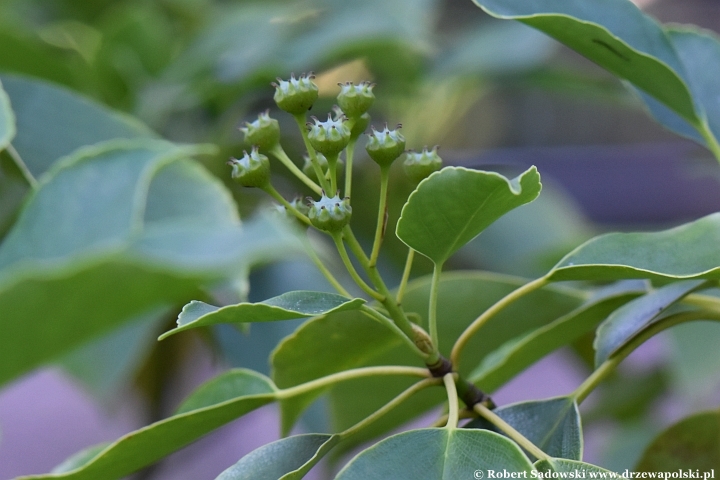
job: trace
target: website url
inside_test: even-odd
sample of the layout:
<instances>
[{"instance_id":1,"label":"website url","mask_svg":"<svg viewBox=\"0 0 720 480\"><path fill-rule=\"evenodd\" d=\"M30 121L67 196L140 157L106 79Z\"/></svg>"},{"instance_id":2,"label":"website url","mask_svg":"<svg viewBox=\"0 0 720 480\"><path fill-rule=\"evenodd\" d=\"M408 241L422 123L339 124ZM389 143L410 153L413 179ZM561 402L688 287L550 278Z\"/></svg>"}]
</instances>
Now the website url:
<instances>
[{"instance_id":1,"label":"website url","mask_svg":"<svg viewBox=\"0 0 720 480\"><path fill-rule=\"evenodd\" d=\"M506 470L487 470L484 476L487 479L523 479L527 478L546 479L616 479L625 478L629 480L636 479L657 479L661 480L680 479L697 479L708 480L715 479L715 470L705 471L688 469L668 472L637 472L626 470L621 473L606 471L597 471L575 470L558 472L554 471L550 472L532 471L513 472ZM476 474L475 478L484 478Z\"/></svg>"}]
</instances>

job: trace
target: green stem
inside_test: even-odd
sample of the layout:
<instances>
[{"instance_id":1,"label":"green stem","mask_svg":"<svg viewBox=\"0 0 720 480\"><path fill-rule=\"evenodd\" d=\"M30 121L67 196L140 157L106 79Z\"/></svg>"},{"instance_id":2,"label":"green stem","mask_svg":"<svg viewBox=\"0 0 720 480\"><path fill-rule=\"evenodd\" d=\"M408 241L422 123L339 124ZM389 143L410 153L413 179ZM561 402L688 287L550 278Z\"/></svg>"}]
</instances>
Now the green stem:
<instances>
[{"instance_id":1,"label":"green stem","mask_svg":"<svg viewBox=\"0 0 720 480\"><path fill-rule=\"evenodd\" d=\"M390 376L394 375L403 376L413 376L427 378L429 374L426 369L416 367L400 366L374 366L347 370L316 379L296 386L278 390L275 395L276 399L281 400L300 395L344 381L352 379L370 376Z\"/></svg>"},{"instance_id":2,"label":"green stem","mask_svg":"<svg viewBox=\"0 0 720 480\"><path fill-rule=\"evenodd\" d=\"M312 166L315 171L322 188L327 194L332 196L334 193L330 193L330 186L327 181L320 165L318 161L316 152L309 141L308 134L305 123L307 118L302 114L297 115L293 115L300 130L304 144L310 158Z\"/></svg>"},{"instance_id":3,"label":"green stem","mask_svg":"<svg viewBox=\"0 0 720 480\"><path fill-rule=\"evenodd\" d=\"M707 123L707 121L703 121L700 127L695 126L701 134L707 145L707 148L712 152L716 159L720 162L720 144L716 138L715 138L714 134Z\"/></svg>"},{"instance_id":4,"label":"green stem","mask_svg":"<svg viewBox=\"0 0 720 480\"><path fill-rule=\"evenodd\" d=\"M496 314L509 305L523 296L545 286L548 282L547 277L542 277L524 285L512 292L496 303L477 318L467 327L454 344L451 354L450 360L456 369L458 369L460 356L463 349L474 334L489 320Z\"/></svg>"},{"instance_id":5,"label":"green stem","mask_svg":"<svg viewBox=\"0 0 720 480\"><path fill-rule=\"evenodd\" d=\"M427 358L427 354L421 351L416 345L392 320L373 308L363 305L360 309L362 313L366 314L367 316L371 317L390 329L395 333L416 353L423 359Z\"/></svg>"},{"instance_id":6,"label":"green stem","mask_svg":"<svg viewBox=\"0 0 720 480\"><path fill-rule=\"evenodd\" d=\"M292 173L318 195L321 195L322 189L315 182L302 172L288 156L280 144L278 144L269 150L269 153L273 154Z\"/></svg>"},{"instance_id":7,"label":"green stem","mask_svg":"<svg viewBox=\"0 0 720 480\"><path fill-rule=\"evenodd\" d=\"M328 171L330 179L330 185L331 191L329 196L333 196L338 193L337 180L337 170L338 154L333 157L327 157L328 167Z\"/></svg>"},{"instance_id":8,"label":"green stem","mask_svg":"<svg viewBox=\"0 0 720 480\"><path fill-rule=\"evenodd\" d=\"M590 393L631 353L638 347L650 338L664 330L672 327L678 324L696 320L705 320L720 321L720 312L703 310L705 311L701 311L681 312L658 320L637 334L624 345L619 350L603 363L573 392L571 396L578 404L585 400Z\"/></svg>"},{"instance_id":9,"label":"green stem","mask_svg":"<svg viewBox=\"0 0 720 480\"><path fill-rule=\"evenodd\" d=\"M346 268L353 279L362 289L372 297L383 303L386 297L376 291L365 282L358 274L348 255L341 234L333 234L332 237L343 262Z\"/></svg>"},{"instance_id":10,"label":"green stem","mask_svg":"<svg viewBox=\"0 0 720 480\"><path fill-rule=\"evenodd\" d=\"M444 414L429 426L437 428L445 426L448 422L449 414ZM477 414L471 411L467 410L460 410L458 415L458 419L477 418Z\"/></svg>"},{"instance_id":11,"label":"green stem","mask_svg":"<svg viewBox=\"0 0 720 480\"><path fill-rule=\"evenodd\" d=\"M434 264L429 301L428 322L429 333L432 341L435 345L439 345L439 339L437 325L437 303L438 291L440 280L440 276L442 268L442 264Z\"/></svg>"},{"instance_id":12,"label":"green stem","mask_svg":"<svg viewBox=\"0 0 720 480\"><path fill-rule=\"evenodd\" d=\"M539 460L543 460L552 461L552 458L535 445L501 418L482 404L475 404L473 407L474 411L494 425L524 449Z\"/></svg>"},{"instance_id":13,"label":"green stem","mask_svg":"<svg viewBox=\"0 0 720 480\"><path fill-rule=\"evenodd\" d=\"M380 196L376 229L369 265L373 267L376 265L385 231L387 219L387 195L389 176L389 167L381 167L381 179Z\"/></svg>"},{"instance_id":14,"label":"green stem","mask_svg":"<svg viewBox=\"0 0 720 480\"><path fill-rule=\"evenodd\" d=\"M343 440L352 435L365 428L371 424L419 391L431 386L439 385L442 380L435 378L429 378L416 383L401 393L378 410L358 423L339 434Z\"/></svg>"},{"instance_id":15,"label":"green stem","mask_svg":"<svg viewBox=\"0 0 720 480\"><path fill-rule=\"evenodd\" d=\"M345 182L344 197L351 197L352 179L352 173L354 150L357 139L351 138L346 149L345 170Z\"/></svg>"},{"instance_id":16,"label":"green stem","mask_svg":"<svg viewBox=\"0 0 720 480\"><path fill-rule=\"evenodd\" d=\"M306 251L311 260L326 279L340 294L349 298L354 298L340 283L333 275L319 257L308 240L305 243Z\"/></svg>"},{"instance_id":17,"label":"green stem","mask_svg":"<svg viewBox=\"0 0 720 480\"><path fill-rule=\"evenodd\" d=\"M297 218L305 224L311 227L311 223L308 217L303 214L294 207L283 197L279 193L272 185L268 184L265 187L261 188L279 202L289 211Z\"/></svg>"},{"instance_id":18,"label":"green stem","mask_svg":"<svg viewBox=\"0 0 720 480\"><path fill-rule=\"evenodd\" d=\"M443 376L443 380L447 392L448 402L448 418L446 428L450 429L457 428L459 417L459 413L458 396L453 373L449 373Z\"/></svg>"},{"instance_id":19,"label":"green stem","mask_svg":"<svg viewBox=\"0 0 720 480\"><path fill-rule=\"evenodd\" d=\"M401 305L403 297L404 297L405 289L409 280L410 275L414 258L415 251L411 247L408 252L407 258L402 277L397 293L396 298L396 304Z\"/></svg>"}]
</instances>

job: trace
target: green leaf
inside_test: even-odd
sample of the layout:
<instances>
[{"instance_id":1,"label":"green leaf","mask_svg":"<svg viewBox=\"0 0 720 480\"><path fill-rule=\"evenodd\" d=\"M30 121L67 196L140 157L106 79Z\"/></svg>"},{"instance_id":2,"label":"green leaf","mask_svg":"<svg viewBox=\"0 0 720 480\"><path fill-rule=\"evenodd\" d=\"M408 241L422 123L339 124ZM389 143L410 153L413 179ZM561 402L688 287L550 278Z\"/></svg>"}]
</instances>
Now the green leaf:
<instances>
[{"instance_id":1,"label":"green leaf","mask_svg":"<svg viewBox=\"0 0 720 480\"><path fill-rule=\"evenodd\" d=\"M575 460L582 459L583 443L581 421L576 402L569 397L559 397L553 399L523 402L504 406L493 411L496 414L519 432L531 442L550 456ZM483 419L478 419L467 424L464 428L480 428L496 430L493 426Z\"/></svg>"},{"instance_id":2,"label":"green leaf","mask_svg":"<svg viewBox=\"0 0 720 480\"><path fill-rule=\"evenodd\" d=\"M562 478L557 476L552 472L573 474L576 476L567 478L610 478L623 479L624 477L616 473L594 465L579 461L560 458L554 458L550 466L547 461L541 460L535 463L537 470L548 475L543 478Z\"/></svg>"},{"instance_id":3,"label":"green leaf","mask_svg":"<svg viewBox=\"0 0 720 480\"><path fill-rule=\"evenodd\" d=\"M716 247L720 240L720 213L715 213L679 227L659 232L647 233L613 233L599 236L581 245L564 257L548 274L548 278L553 281L578 280L614 280L636 278L661 279L720 279L720 251Z\"/></svg>"},{"instance_id":4,"label":"green leaf","mask_svg":"<svg viewBox=\"0 0 720 480\"><path fill-rule=\"evenodd\" d=\"M9 98L3 87L2 83L0 83L0 151L5 150L15 136L16 131L15 120L15 116L12 109Z\"/></svg>"},{"instance_id":5,"label":"green leaf","mask_svg":"<svg viewBox=\"0 0 720 480\"><path fill-rule=\"evenodd\" d=\"M611 314L598 328L594 343L594 347L596 351L595 360L596 367L604 362L633 337L651 323L657 316L692 292L709 286L709 282L701 280L691 280L669 284L655 290L626 304Z\"/></svg>"},{"instance_id":6,"label":"green leaf","mask_svg":"<svg viewBox=\"0 0 720 480\"><path fill-rule=\"evenodd\" d=\"M52 469L51 474L63 474L82 467L92 460L111 443L104 442L99 444L86 448L74 454Z\"/></svg>"},{"instance_id":7,"label":"green leaf","mask_svg":"<svg viewBox=\"0 0 720 480\"><path fill-rule=\"evenodd\" d=\"M162 335L160 340L184 330L223 323L243 323L277 321L311 317L341 311L358 309L366 302L362 299L349 299L340 295L329 293L306 291L295 291L286 293L259 303L243 303L222 307L215 307L199 301L192 301L184 307L177 320L178 327Z\"/></svg>"},{"instance_id":8,"label":"green leaf","mask_svg":"<svg viewBox=\"0 0 720 480\"><path fill-rule=\"evenodd\" d=\"M598 324L614 311L647 290L632 286L627 289L613 292L606 296L591 299L576 309L552 322L510 340L486 356L478 366L468 377L485 392L493 392L537 361L553 351L576 340L595 329Z\"/></svg>"},{"instance_id":9,"label":"green leaf","mask_svg":"<svg viewBox=\"0 0 720 480\"><path fill-rule=\"evenodd\" d=\"M659 435L645 451L634 471L647 472L668 472L687 469L698 470L702 473L720 469L720 451L717 447L720 443L720 413L716 411L710 411L696 414L686 418L675 424Z\"/></svg>"},{"instance_id":10,"label":"green leaf","mask_svg":"<svg viewBox=\"0 0 720 480\"><path fill-rule=\"evenodd\" d=\"M410 247L428 257L438 265L443 264L454 252L474 238L496 220L509 211L533 200L539 195L541 187L539 175L534 166L511 181L496 173L465 169L461 167L447 167L422 181L410 196L402 211L396 230L397 236Z\"/></svg>"},{"instance_id":11,"label":"green leaf","mask_svg":"<svg viewBox=\"0 0 720 480\"><path fill-rule=\"evenodd\" d=\"M279 387L289 387L346 369L377 365L401 365L424 366L400 338L386 327L357 312L341 312L309 320L294 333L279 344L272 357L273 378ZM459 334L481 313L496 301L525 283L525 279L483 272L454 272L441 275L438 299L440 350L446 354ZM474 337L464 351L463 375L488 353L515 336L551 322L582 303L582 294L575 290L563 288L545 288L528 295L501 312L484 326L481 334ZM332 416L336 430L348 428L372 413L411 385L412 379L375 377L352 380L333 387L330 394ZM348 439L338 446L340 450L398 426L441 402L444 397L440 389L429 389L419 393L363 431ZM430 277L425 277L409 283L403 302L406 312L417 312L422 324L426 322ZM282 402L283 424L287 432L299 413L324 391L317 391L289 402ZM546 308L537 310L537 303L542 303Z\"/></svg>"},{"instance_id":12,"label":"green leaf","mask_svg":"<svg viewBox=\"0 0 720 480\"><path fill-rule=\"evenodd\" d=\"M569 1L565 0L474 0L482 9L494 16L507 19L515 19L538 29L580 53L617 76L630 82L638 88L659 100L695 126L700 125L702 113L698 113L688 86L692 83L686 76L684 67L670 40L659 24L627 0L609 0L591 3L580 0Z\"/></svg>"},{"instance_id":13,"label":"green leaf","mask_svg":"<svg viewBox=\"0 0 720 480\"><path fill-rule=\"evenodd\" d=\"M463 478L472 478L474 469L484 472L488 470L518 472L531 472L534 468L527 458L516 444L502 436L491 431L464 429L420 429L402 433L388 438L362 452L347 464L337 476L335 480L365 480L371 478L401 480L431 479L436 480L455 480Z\"/></svg>"},{"instance_id":14,"label":"green leaf","mask_svg":"<svg viewBox=\"0 0 720 480\"><path fill-rule=\"evenodd\" d=\"M196 399L192 394L184 403L194 405L196 409L184 412L152 424L124 436L109 445L88 462L73 470L62 473L21 477L16 480L62 479L71 480L96 480L100 478L121 478L149 465L235 419L274 400L276 389L270 380L252 371L244 371L250 389L246 393L240 389L234 390L234 397L215 403L215 400L226 398L224 394L215 395L211 388L201 388ZM221 382L217 387L223 389L227 386ZM236 375L234 386L240 384Z\"/></svg>"},{"instance_id":15,"label":"green leaf","mask_svg":"<svg viewBox=\"0 0 720 480\"><path fill-rule=\"evenodd\" d=\"M254 238L262 232L241 228L236 209L229 195L219 182L200 166L184 159L196 149L153 140L124 141L113 142L83 150L61 162L41 178L39 188L32 193L14 227L0 247L0 311L4 312L0 340L0 384L86 342L158 306L183 302L199 295L199 286L236 273L254 262L272 258L267 250L280 246L276 237ZM190 192L177 191L163 184L184 177ZM278 248L273 255L284 255L292 249L284 240L282 248ZM152 205L157 202L167 202L175 207L162 209Z\"/></svg>"},{"instance_id":16,"label":"green leaf","mask_svg":"<svg viewBox=\"0 0 720 480\"><path fill-rule=\"evenodd\" d=\"M237 463L220 474L215 480L290 480L301 479L340 439L338 435L320 434L306 434L285 438L271 443L257 449L244 457Z\"/></svg>"},{"instance_id":17,"label":"green leaf","mask_svg":"<svg viewBox=\"0 0 720 480\"><path fill-rule=\"evenodd\" d=\"M57 160L81 147L112 139L152 138L157 136L139 122L127 116L109 109L66 89L43 81L3 74L1 78L5 89L10 98L17 120L17 135L12 143L32 174L37 177L44 172Z\"/></svg>"}]
</instances>

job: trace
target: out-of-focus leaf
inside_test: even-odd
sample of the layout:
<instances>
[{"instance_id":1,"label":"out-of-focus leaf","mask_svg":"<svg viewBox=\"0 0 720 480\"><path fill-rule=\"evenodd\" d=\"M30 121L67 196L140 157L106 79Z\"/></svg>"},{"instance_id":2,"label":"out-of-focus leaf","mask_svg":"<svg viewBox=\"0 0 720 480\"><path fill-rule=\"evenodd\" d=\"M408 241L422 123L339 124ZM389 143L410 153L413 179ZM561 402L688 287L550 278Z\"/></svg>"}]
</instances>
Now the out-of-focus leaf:
<instances>
[{"instance_id":1,"label":"out-of-focus leaf","mask_svg":"<svg viewBox=\"0 0 720 480\"><path fill-rule=\"evenodd\" d=\"M624 305L614 312L598 327L594 344L596 352L595 361L596 367L604 362L633 337L651 323L657 316L692 292L708 286L708 282L701 280L691 280L682 282L673 283L657 289Z\"/></svg>"},{"instance_id":2,"label":"out-of-focus leaf","mask_svg":"<svg viewBox=\"0 0 720 480\"><path fill-rule=\"evenodd\" d=\"M576 280L614 280L638 278L659 279L720 279L720 252L716 247L720 239L720 214L716 213L669 230L650 233L613 233L599 236L578 247L563 258L549 273L549 279L553 281Z\"/></svg>"},{"instance_id":3,"label":"out-of-focus leaf","mask_svg":"<svg viewBox=\"0 0 720 480\"><path fill-rule=\"evenodd\" d=\"M232 369L221 374L204 383L188 396L177 409L176 415L182 414L208 406L225 402L241 396L265 394L275 390L274 384L265 376L248 369Z\"/></svg>"},{"instance_id":4,"label":"out-of-focus leaf","mask_svg":"<svg viewBox=\"0 0 720 480\"><path fill-rule=\"evenodd\" d=\"M484 473L488 470L515 472L526 475L534 469L531 463L515 443L496 433L484 430L462 429L422 429L408 431L388 438L362 452L347 464L337 476L336 480L365 480L370 478L404 480L426 479L441 480L455 480L473 475L473 471L479 470Z\"/></svg>"},{"instance_id":5,"label":"out-of-focus leaf","mask_svg":"<svg viewBox=\"0 0 720 480\"><path fill-rule=\"evenodd\" d=\"M3 88L2 83L0 83L0 151L4 150L10 143L14 137L16 132L15 117L11 106L9 97Z\"/></svg>"},{"instance_id":6,"label":"out-of-focus leaf","mask_svg":"<svg viewBox=\"0 0 720 480\"><path fill-rule=\"evenodd\" d=\"M217 307L198 301L193 301L184 307L177 320L178 327L162 335L161 340L180 331L222 323L239 323L262 322L289 320L299 318L305 318L342 311L358 309L366 302L362 299L350 299L337 294L306 291L294 291L257 303L243 303L221 307Z\"/></svg>"},{"instance_id":7,"label":"out-of-focus leaf","mask_svg":"<svg viewBox=\"0 0 720 480\"><path fill-rule=\"evenodd\" d=\"M110 444L107 441L99 444L89 447L74 454L52 469L51 474L63 474L82 467L94 458Z\"/></svg>"},{"instance_id":8,"label":"out-of-focus leaf","mask_svg":"<svg viewBox=\"0 0 720 480\"><path fill-rule=\"evenodd\" d=\"M244 371L249 387L247 391L237 388L233 390L234 397L225 399L224 392L217 396L208 387L201 387L197 394L202 397L198 400L192 395L185 401L185 405L192 404L195 408L154 423L124 436L109 445L81 466L65 473L19 477L19 480L61 479L74 480L96 480L100 478L121 478L150 464L202 437L206 434L247 413L271 402L275 399L275 387L269 379L251 371ZM221 389L226 389L226 384L214 384ZM236 380L233 385L237 387L242 384ZM218 398L224 398L221 402L214 403Z\"/></svg>"},{"instance_id":9,"label":"out-of-focus leaf","mask_svg":"<svg viewBox=\"0 0 720 480\"><path fill-rule=\"evenodd\" d=\"M339 441L340 437L336 435L322 434L305 434L282 439L259 448L244 457L237 463L220 474L215 480L293 480L300 479Z\"/></svg>"},{"instance_id":10,"label":"out-of-focus leaf","mask_svg":"<svg viewBox=\"0 0 720 480\"><path fill-rule=\"evenodd\" d=\"M720 413L715 411L696 414L684 419L667 429L657 437L644 453L634 470L640 472L674 472L678 470L699 470L701 474L720 469L720 451L717 447L720 443Z\"/></svg>"},{"instance_id":11,"label":"out-of-focus leaf","mask_svg":"<svg viewBox=\"0 0 720 480\"><path fill-rule=\"evenodd\" d=\"M581 421L576 403L568 396L544 400L523 402L504 406L493 411L496 414L519 432L526 438L550 456L574 460L582 459L583 443ZM476 428L495 429L483 419L478 419L467 424L464 428Z\"/></svg>"},{"instance_id":12,"label":"out-of-focus leaf","mask_svg":"<svg viewBox=\"0 0 720 480\"><path fill-rule=\"evenodd\" d=\"M9 96L17 119L17 135L12 143L32 174L37 177L47 170L55 161L81 147L116 138L151 138L156 136L149 129L132 118L111 110L64 88L41 81L32 79L7 75L2 75L3 85Z\"/></svg>"},{"instance_id":13,"label":"out-of-focus leaf","mask_svg":"<svg viewBox=\"0 0 720 480\"><path fill-rule=\"evenodd\" d=\"M686 398L695 399L705 398L710 394L714 394L720 386L720 379L717 373L720 369L720 353L717 348L720 343L720 326L715 322L693 322L672 328L668 333L668 339L672 353L672 362L670 367L671 377L674 391Z\"/></svg>"},{"instance_id":14,"label":"out-of-focus leaf","mask_svg":"<svg viewBox=\"0 0 720 480\"><path fill-rule=\"evenodd\" d=\"M459 167L447 167L422 181L411 195L403 208L396 230L397 236L410 247L426 256L438 265L442 265L452 254L479 234L497 219L509 211L533 200L539 195L541 187L539 175L534 166L511 181L496 173L472 170Z\"/></svg>"},{"instance_id":15,"label":"out-of-focus leaf","mask_svg":"<svg viewBox=\"0 0 720 480\"><path fill-rule=\"evenodd\" d=\"M629 290L620 291L606 297L590 300L571 312L546 325L540 327L523 336L512 339L485 357L478 367L471 373L470 379L486 392L492 392L534 363L561 346L574 342L583 335L590 332L609 315L618 308L642 294L643 290L633 287Z\"/></svg>"}]
</instances>

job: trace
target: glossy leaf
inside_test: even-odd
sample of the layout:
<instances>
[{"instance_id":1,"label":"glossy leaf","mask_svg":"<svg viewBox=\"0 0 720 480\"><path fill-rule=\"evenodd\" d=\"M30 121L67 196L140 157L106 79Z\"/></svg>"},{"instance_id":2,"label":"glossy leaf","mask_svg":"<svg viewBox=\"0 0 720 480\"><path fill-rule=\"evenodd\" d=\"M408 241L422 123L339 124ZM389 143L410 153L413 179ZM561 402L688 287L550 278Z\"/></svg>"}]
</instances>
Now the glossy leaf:
<instances>
[{"instance_id":1,"label":"glossy leaf","mask_svg":"<svg viewBox=\"0 0 720 480\"><path fill-rule=\"evenodd\" d=\"M21 477L17 480L63 479L72 480L96 480L100 478L121 478L146 466L183 447L225 424L255 409L272 402L275 397L275 387L269 379L251 371L243 371L251 390L245 392L240 389L233 390L235 396L216 403L217 398L226 398L225 391L217 396L208 388L201 388L198 394L202 398L195 398L192 394L184 403L191 404L196 408L154 423L122 437L105 448L89 461L76 469L62 473ZM224 389L226 385L220 382L217 387ZM240 384L235 377L235 385Z\"/></svg>"},{"instance_id":2,"label":"glossy leaf","mask_svg":"<svg viewBox=\"0 0 720 480\"><path fill-rule=\"evenodd\" d=\"M266 237L262 243L254 238L260 233L249 228L241 229L235 206L221 184L200 166L183 158L196 149L157 141L143 140L113 142L84 150L62 162L41 179L39 188L31 195L13 229L0 247L0 310L4 311L0 347L0 383L74 348L157 306L184 302L199 295L199 285L236 273L254 262L273 258L267 250L275 249L273 255L284 255L293 249L284 237ZM164 184L180 180L190 191L184 192ZM165 202L173 207L160 208L157 204Z\"/></svg>"},{"instance_id":3,"label":"glossy leaf","mask_svg":"<svg viewBox=\"0 0 720 480\"><path fill-rule=\"evenodd\" d=\"M542 460L535 463L537 470L548 475L546 478L556 478L554 472L560 475L564 473L568 475L576 475L571 478L612 478L621 479L625 478L617 473L594 465L579 461L560 458L554 458L551 466L547 461Z\"/></svg>"},{"instance_id":4,"label":"glossy leaf","mask_svg":"<svg viewBox=\"0 0 720 480\"><path fill-rule=\"evenodd\" d=\"M9 97L3 88L2 82L0 84L0 151L4 150L10 143L14 137L16 132L15 123L15 116L12 109Z\"/></svg>"},{"instance_id":5,"label":"glossy leaf","mask_svg":"<svg viewBox=\"0 0 720 480\"><path fill-rule=\"evenodd\" d=\"M112 111L105 107L64 88L43 81L4 74L1 78L3 85L9 96L17 119L17 135L12 143L32 174L37 177L46 171L56 160L71 153L81 147L112 139L152 138L156 135L142 124L128 116Z\"/></svg>"},{"instance_id":6,"label":"glossy leaf","mask_svg":"<svg viewBox=\"0 0 720 480\"><path fill-rule=\"evenodd\" d=\"M581 421L577 405L570 397L561 397L545 400L522 402L497 408L494 412L534 444L550 456L574 460L582 459L583 443ZM478 419L467 424L465 428L476 428L495 429L483 419Z\"/></svg>"},{"instance_id":7,"label":"glossy leaf","mask_svg":"<svg viewBox=\"0 0 720 480\"><path fill-rule=\"evenodd\" d=\"M339 441L340 437L336 435L322 434L307 434L289 437L271 443L257 449L244 457L237 463L220 474L215 480L293 480L300 479Z\"/></svg>"},{"instance_id":8,"label":"glossy leaf","mask_svg":"<svg viewBox=\"0 0 720 480\"><path fill-rule=\"evenodd\" d=\"M703 113L698 113L688 86L691 82L685 75L684 67L670 40L658 23L627 0L608 0L601 2L590 3L580 0L535 0L530 2L522 0L473 0L486 11L495 17L518 20L542 31L580 53L622 79L627 80L640 89L656 98L694 125L699 125Z\"/></svg>"},{"instance_id":9,"label":"glossy leaf","mask_svg":"<svg viewBox=\"0 0 720 480\"><path fill-rule=\"evenodd\" d=\"M280 344L272 356L273 378L280 387L292 386L349 368L377 365L405 365L422 366L420 359L388 328L357 312L342 312L310 320ZM582 301L582 294L575 290L563 288L547 288L530 294L501 312L483 327L482 334L473 338L464 352L462 370L465 375L488 353L515 336L547 324L578 306ZM483 311L495 302L524 283L520 278L481 272L454 272L442 274L438 299L440 349L447 355L458 335ZM331 410L334 426L338 430L348 428L388 402L411 384L414 379L378 377L353 380L334 386L330 392ZM395 410L336 447L340 450L404 423L442 401L445 396L440 389L428 389L415 395L403 404L403 408ZM406 312L415 312L425 325L430 278L425 277L409 283L403 302ZM318 391L297 400L295 405L283 401L284 427L290 429L296 415L323 392ZM538 302L545 306L544 310L536 309Z\"/></svg>"},{"instance_id":10,"label":"glossy leaf","mask_svg":"<svg viewBox=\"0 0 720 480\"><path fill-rule=\"evenodd\" d=\"M447 167L422 181L410 196L402 211L396 230L397 236L409 246L432 260L438 265L442 264L456 251L478 235L487 227L507 212L533 200L539 195L541 187L539 175L534 166L511 181L496 173L465 169L461 167Z\"/></svg>"},{"instance_id":11,"label":"glossy leaf","mask_svg":"<svg viewBox=\"0 0 720 480\"><path fill-rule=\"evenodd\" d=\"M485 471L490 470L516 472L520 474L534 470L531 463L515 443L496 433L483 430L459 429L420 429L402 433L388 438L362 452L347 464L337 476L335 480L365 480L370 478L402 480L430 479L437 480L456 480L462 478L471 478L475 470Z\"/></svg>"},{"instance_id":12,"label":"glossy leaf","mask_svg":"<svg viewBox=\"0 0 720 480\"><path fill-rule=\"evenodd\" d=\"M199 301L192 301L184 307L177 320L178 327L162 335L161 340L173 334L189 329L223 323L243 323L277 321L311 317L335 312L358 309L366 302L362 299L349 299L340 295L329 293L305 291L296 291L283 294L258 303L243 303L222 307L215 307Z\"/></svg>"},{"instance_id":13,"label":"glossy leaf","mask_svg":"<svg viewBox=\"0 0 720 480\"><path fill-rule=\"evenodd\" d=\"M675 424L659 435L645 451L634 470L641 472L667 472L690 469L694 470L698 469L701 473L720 469L720 451L717 447L720 443L720 414L716 411L695 414L686 418Z\"/></svg>"},{"instance_id":14,"label":"glossy leaf","mask_svg":"<svg viewBox=\"0 0 720 480\"><path fill-rule=\"evenodd\" d=\"M613 233L599 236L578 247L563 258L549 273L549 279L553 281L578 280L614 280L636 278L661 279L720 279L720 251L715 247L720 240L720 214L716 213L678 227L660 232L644 233Z\"/></svg>"},{"instance_id":15,"label":"glossy leaf","mask_svg":"<svg viewBox=\"0 0 720 480\"><path fill-rule=\"evenodd\" d=\"M470 379L486 392L492 392L548 354L561 347L575 341L584 335L592 331L616 309L642 294L645 290L639 290L636 286L629 289L618 291L601 298L591 299L573 311L524 335L512 339L485 357L478 367L470 374Z\"/></svg>"},{"instance_id":16,"label":"glossy leaf","mask_svg":"<svg viewBox=\"0 0 720 480\"><path fill-rule=\"evenodd\" d=\"M701 280L690 280L670 284L655 290L626 304L610 315L598 328L594 344L596 352L595 359L596 367L603 363L628 341L643 329L665 310L679 301L687 295L699 289L708 287L709 282Z\"/></svg>"}]
</instances>

